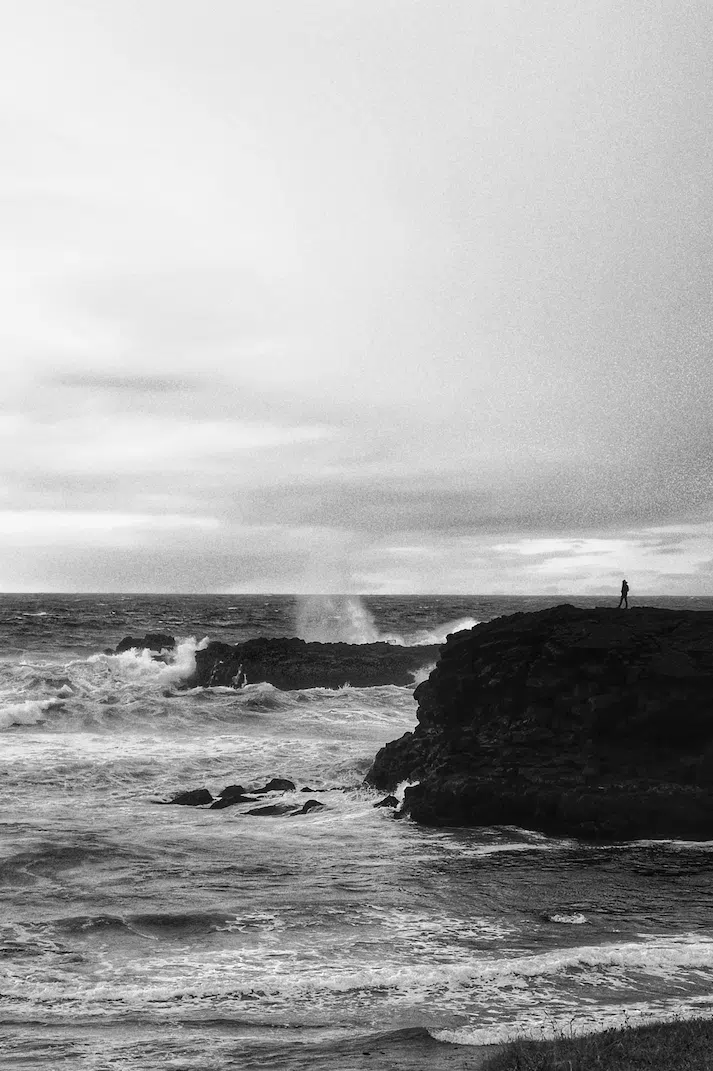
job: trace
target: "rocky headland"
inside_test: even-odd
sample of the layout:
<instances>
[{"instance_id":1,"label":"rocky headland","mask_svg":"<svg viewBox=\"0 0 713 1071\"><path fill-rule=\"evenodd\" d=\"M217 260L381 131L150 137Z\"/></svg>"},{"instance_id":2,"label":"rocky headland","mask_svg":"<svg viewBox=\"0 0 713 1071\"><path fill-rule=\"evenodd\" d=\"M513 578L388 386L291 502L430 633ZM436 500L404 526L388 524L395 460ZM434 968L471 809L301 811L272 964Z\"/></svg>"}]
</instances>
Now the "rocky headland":
<instances>
[{"instance_id":1,"label":"rocky headland","mask_svg":"<svg viewBox=\"0 0 713 1071\"><path fill-rule=\"evenodd\" d=\"M640 607L627 610L562 607L502 617L448 637L435 670L416 690L418 727L379 751L366 782L388 792L405 780L420 782L406 789L402 812L431 826L512 824L549 833L607 840L647 837L713 838L713 613Z\"/></svg>"}]
</instances>

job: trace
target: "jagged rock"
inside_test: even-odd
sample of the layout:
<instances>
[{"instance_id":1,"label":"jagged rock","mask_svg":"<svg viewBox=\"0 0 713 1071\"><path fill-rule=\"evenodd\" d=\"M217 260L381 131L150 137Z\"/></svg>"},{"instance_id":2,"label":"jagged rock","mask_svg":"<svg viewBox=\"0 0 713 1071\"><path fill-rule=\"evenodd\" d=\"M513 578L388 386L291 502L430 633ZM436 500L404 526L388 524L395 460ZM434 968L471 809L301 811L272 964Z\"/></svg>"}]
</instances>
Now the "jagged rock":
<instances>
[{"instance_id":1,"label":"jagged rock","mask_svg":"<svg viewBox=\"0 0 713 1071\"><path fill-rule=\"evenodd\" d=\"M388 791L404 780L421 782L406 789L402 812L428 825L473 825L514 824L546 832L600 839L625 839L641 837L713 838L713 613L638 607L630 610L580 609L566 605L534 613L521 613L493 620L449 637L431 677L416 688L418 727L379 751L366 782Z\"/></svg>"},{"instance_id":2,"label":"jagged rock","mask_svg":"<svg viewBox=\"0 0 713 1071\"><path fill-rule=\"evenodd\" d=\"M251 790L257 795L275 791L283 792L290 791L294 791L296 787L292 781L282 778L272 778L262 789Z\"/></svg>"},{"instance_id":3,"label":"jagged rock","mask_svg":"<svg viewBox=\"0 0 713 1071\"><path fill-rule=\"evenodd\" d=\"M337 688L347 683L357 688L392 684L405 685L413 683L413 673L437 659L439 646L404 647L381 642L367 644L311 643L295 638L256 638L234 646L214 641L196 653L196 672L183 684L187 687L240 686L246 681L251 684L266 682L280 689Z\"/></svg>"},{"instance_id":4,"label":"jagged rock","mask_svg":"<svg viewBox=\"0 0 713 1071\"><path fill-rule=\"evenodd\" d=\"M123 638L117 646L114 652L108 652L119 654L132 649L147 649L158 653L164 650L171 650L175 648L175 638L169 634L157 633L147 633L144 637L140 638L129 636Z\"/></svg>"},{"instance_id":5,"label":"jagged rock","mask_svg":"<svg viewBox=\"0 0 713 1071\"><path fill-rule=\"evenodd\" d=\"M186 806L199 806L213 802L213 797L207 789L196 789L187 791L180 793L167 802L171 804Z\"/></svg>"},{"instance_id":6,"label":"jagged rock","mask_svg":"<svg viewBox=\"0 0 713 1071\"><path fill-rule=\"evenodd\" d=\"M373 804L373 808L396 808L400 805L398 799L392 795L388 795L381 800Z\"/></svg>"}]
</instances>

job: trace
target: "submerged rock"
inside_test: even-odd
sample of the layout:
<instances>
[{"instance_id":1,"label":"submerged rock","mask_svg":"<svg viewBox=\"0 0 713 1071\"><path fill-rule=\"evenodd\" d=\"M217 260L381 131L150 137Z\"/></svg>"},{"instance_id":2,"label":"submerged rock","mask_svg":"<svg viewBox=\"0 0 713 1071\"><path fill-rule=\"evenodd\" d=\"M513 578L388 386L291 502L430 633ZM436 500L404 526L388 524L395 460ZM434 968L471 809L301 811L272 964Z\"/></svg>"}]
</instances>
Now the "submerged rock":
<instances>
[{"instance_id":1,"label":"submerged rock","mask_svg":"<svg viewBox=\"0 0 713 1071\"><path fill-rule=\"evenodd\" d=\"M257 638L234 646L214 641L196 652L196 668L194 674L184 683L186 687L211 686L241 687L246 681L251 684L266 682L280 689L338 688L346 684L356 687L412 684L415 672L434 661L438 655L438 646L403 647L382 642L365 644L327 643L310 643L296 638Z\"/></svg>"},{"instance_id":2,"label":"submerged rock","mask_svg":"<svg viewBox=\"0 0 713 1071\"><path fill-rule=\"evenodd\" d=\"M400 805L398 799L393 795L388 795L381 800L373 804L373 808L396 808Z\"/></svg>"},{"instance_id":3,"label":"submerged rock","mask_svg":"<svg viewBox=\"0 0 713 1071\"><path fill-rule=\"evenodd\" d=\"M420 783L406 789L402 812L429 826L514 824L551 833L602 839L653 837L713 838L713 613L638 607L630 610L580 609L566 605L534 613L520 613L490 621L450 637L431 676L416 689L418 727L379 751L366 782L387 791L406 779Z\"/></svg>"}]
</instances>

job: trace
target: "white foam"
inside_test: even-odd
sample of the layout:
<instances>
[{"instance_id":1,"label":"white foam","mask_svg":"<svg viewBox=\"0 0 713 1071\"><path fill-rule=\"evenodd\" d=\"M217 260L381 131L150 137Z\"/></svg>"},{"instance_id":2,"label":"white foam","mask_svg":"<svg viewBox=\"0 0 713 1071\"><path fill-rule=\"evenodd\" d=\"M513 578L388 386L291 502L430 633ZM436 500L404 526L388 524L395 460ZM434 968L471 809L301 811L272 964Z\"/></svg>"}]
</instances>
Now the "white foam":
<instances>
[{"instance_id":1,"label":"white foam","mask_svg":"<svg viewBox=\"0 0 713 1071\"><path fill-rule=\"evenodd\" d=\"M139 649L133 648L118 654L100 654L89 657L88 662L103 662L116 674L127 679L150 681L160 686L168 687L176 684L192 675L196 667L196 651L205 648L209 641L207 636L199 642L192 636L178 642L173 651L169 651L164 655L165 661L156 659L153 653L147 649Z\"/></svg>"},{"instance_id":2,"label":"white foam","mask_svg":"<svg viewBox=\"0 0 713 1071\"><path fill-rule=\"evenodd\" d=\"M44 720L46 713L52 710L61 708L63 704L63 699L48 699L44 700L31 700L3 703L0 707L0 729L6 729L13 726L38 724Z\"/></svg>"},{"instance_id":3,"label":"white foam","mask_svg":"<svg viewBox=\"0 0 713 1071\"><path fill-rule=\"evenodd\" d=\"M121 972L87 979L78 985L76 973L59 965L49 975L44 963L29 972L26 966L9 964L5 992L20 999L76 1001L100 1013L103 1002L121 1000L125 1007L189 997L226 1010L249 994L256 1006L321 1013L349 1004L378 1002L380 1008L429 1007L453 1013L474 1015L478 1025L433 1031L439 1039L461 1044L480 1044L507 1039L509 1031L521 1035L557 1034L576 1023L581 1032L601 1028L609 1013L623 1018L638 1006L644 1014L660 1016L675 1001L677 1011L687 1003L701 1011L711 1006L711 993L656 997L641 1003L634 979L618 987L635 997L615 1005L588 996L584 987L598 984L617 989L610 965L618 963L636 971L639 979L662 967L678 986L681 968L706 966L709 984L713 941L664 939L647 943L552 952L532 956L494 957L489 953L465 954L461 944L433 953L434 921L425 918L419 933L418 917L399 918L398 911L382 914L389 930L389 914L395 915L393 940L372 949L371 961L353 962L353 946L343 940L333 946L328 961L315 958L308 938L291 945L284 939L219 949L198 948L165 958L157 951L149 962L124 963ZM470 937L495 941L499 936L487 920L474 919ZM579 968L587 961L606 971L597 982L591 982ZM408 938L409 962L384 950L401 945L404 937ZM459 943L463 925L454 920ZM483 1025L483 1008L491 1023Z\"/></svg>"}]
</instances>

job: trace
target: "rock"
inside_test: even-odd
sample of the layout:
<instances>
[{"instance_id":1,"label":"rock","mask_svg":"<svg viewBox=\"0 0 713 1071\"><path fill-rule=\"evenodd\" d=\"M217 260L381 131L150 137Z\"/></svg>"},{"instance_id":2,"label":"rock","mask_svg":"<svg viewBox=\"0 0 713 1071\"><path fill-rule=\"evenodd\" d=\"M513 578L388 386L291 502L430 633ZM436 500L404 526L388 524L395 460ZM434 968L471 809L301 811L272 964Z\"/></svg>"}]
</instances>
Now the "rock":
<instances>
[{"instance_id":1,"label":"rock","mask_svg":"<svg viewBox=\"0 0 713 1071\"><path fill-rule=\"evenodd\" d=\"M175 638L169 634L157 633L147 633L144 637L140 638L129 636L122 639L113 653L119 654L132 649L146 649L157 652L164 650L171 650L175 648Z\"/></svg>"},{"instance_id":2,"label":"rock","mask_svg":"<svg viewBox=\"0 0 713 1071\"><path fill-rule=\"evenodd\" d=\"M293 816L307 814L316 809L322 809L325 805L319 801L315 800L306 800L302 807L298 808L295 804L285 803L277 803L250 809L246 813L250 815L259 816L281 816L288 815Z\"/></svg>"},{"instance_id":3,"label":"rock","mask_svg":"<svg viewBox=\"0 0 713 1071\"><path fill-rule=\"evenodd\" d=\"M245 796L247 790L241 785L228 785L219 794L221 798Z\"/></svg>"},{"instance_id":4,"label":"rock","mask_svg":"<svg viewBox=\"0 0 713 1071\"><path fill-rule=\"evenodd\" d=\"M261 789L252 790L255 794L259 795L270 792L280 792L293 791L297 788L292 781L282 778L273 778Z\"/></svg>"},{"instance_id":5,"label":"rock","mask_svg":"<svg viewBox=\"0 0 713 1071\"><path fill-rule=\"evenodd\" d=\"M196 653L196 668L194 674L184 682L184 687L215 686L241 687L246 681L251 684L266 682L280 689L338 688L349 682L354 688L393 684L400 685L412 684L415 672L437 659L439 646L403 647L382 642L366 644L325 643L308 642L294 638L256 638L234 646L214 641Z\"/></svg>"},{"instance_id":6,"label":"rock","mask_svg":"<svg viewBox=\"0 0 713 1071\"><path fill-rule=\"evenodd\" d=\"M402 812L431 826L513 824L550 833L609 840L648 837L713 838L713 613L638 607L629 610L581 609L566 605L534 613L519 613L490 621L449 637L434 672L416 690L418 727L379 751L366 782L387 792L404 780L420 782L406 789Z\"/></svg>"},{"instance_id":7,"label":"rock","mask_svg":"<svg viewBox=\"0 0 713 1071\"><path fill-rule=\"evenodd\" d=\"M245 813L255 816L277 816L294 813L296 809L294 804L280 803L273 804L251 809Z\"/></svg>"},{"instance_id":8,"label":"rock","mask_svg":"<svg viewBox=\"0 0 713 1071\"><path fill-rule=\"evenodd\" d=\"M223 809L247 802L256 802L259 797L248 795L232 795L225 797L220 797L211 804L210 809Z\"/></svg>"},{"instance_id":9,"label":"rock","mask_svg":"<svg viewBox=\"0 0 713 1071\"><path fill-rule=\"evenodd\" d=\"M226 786L219 795L219 798L212 803L210 809L224 809L241 803L256 802L258 797L250 794L242 785L235 784Z\"/></svg>"},{"instance_id":10,"label":"rock","mask_svg":"<svg viewBox=\"0 0 713 1071\"><path fill-rule=\"evenodd\" d=\"M203 788L180 793L167 802L171 804L186 806L199 806L213 802L213 797L209 791Z\"/></svg>"},{"instance_id":11,"label":"rock","mask_svg":"<svg viewBox=\"0 0 713 1071\"><path fill-rule=\"evenodd\" d=\"M373 804L373 808L396 808L400 805L398 799L392 795L388 795L381 800Z\"/></svg>"},{"instance_id":12,"label":"rock","mask_svg":"<svg viewBox=\"0 0 713 1071\"><path fill-rule=\"evenodd\" d=\"M316 809L322 809L326 806L322 802L312 799L306 801L302 807L294 812L293 815L300 815L309 813Z\"/></svg>"}]
</instances>

